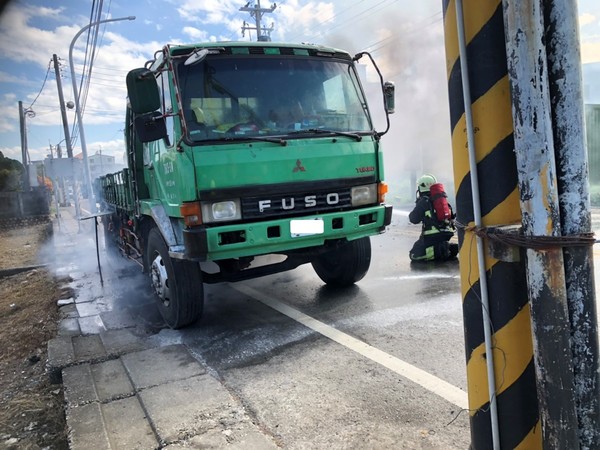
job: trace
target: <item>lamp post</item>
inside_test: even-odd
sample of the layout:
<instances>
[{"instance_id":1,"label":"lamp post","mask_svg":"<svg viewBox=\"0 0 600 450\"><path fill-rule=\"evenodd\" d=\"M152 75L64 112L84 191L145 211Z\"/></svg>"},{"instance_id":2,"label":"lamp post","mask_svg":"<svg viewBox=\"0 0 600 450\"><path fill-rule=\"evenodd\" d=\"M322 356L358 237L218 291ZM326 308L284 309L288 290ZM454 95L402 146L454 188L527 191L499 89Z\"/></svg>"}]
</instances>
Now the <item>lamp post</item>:
<instances>
[{"instance_id":1,"label":"lamp post","mask_svg":"<svg viewBox=\"0 0 600 450\"><path fill-rule=\"evenodd\" d=\"M88 197L90 200L90 207L94 213L96 210L95 201L90 173L83 123L82 122L82 113L80 107L79 95L76 80L72 54L74 45L80 35L91 27L104 23L127 20L135 20L135 16L129 16L120 18L100 20L89 24L80 29L71 42L69 50L69 62L72 82L76 116L78 123L83 160L85 178L85 182L88 192Z\"/></svg>"}]
</instances>

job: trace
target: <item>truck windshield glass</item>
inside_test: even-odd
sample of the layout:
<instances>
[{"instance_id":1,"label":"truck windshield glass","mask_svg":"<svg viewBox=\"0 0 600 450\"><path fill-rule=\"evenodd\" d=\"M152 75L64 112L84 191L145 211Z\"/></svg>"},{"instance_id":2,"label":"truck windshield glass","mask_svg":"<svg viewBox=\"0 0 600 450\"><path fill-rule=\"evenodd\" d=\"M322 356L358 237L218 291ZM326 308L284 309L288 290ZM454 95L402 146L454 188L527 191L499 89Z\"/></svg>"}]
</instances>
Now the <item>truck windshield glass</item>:
<instances>
[{"instance_id":1,"label":"truck windshield glass","mask_svg":"<svg viewBox=\"0 0 600 450\"><path fill-rule=\"evenodd\" d=\"M277 136L302 137L303 134L290 132L305 130L326 130L338 132L372 133L372 123L353 68L349 62L324 58L261 56L210 56L200 63L186 66L182 63L176 68L189 139L195 142L256 136Z\"/></svg>"}]
</instances>

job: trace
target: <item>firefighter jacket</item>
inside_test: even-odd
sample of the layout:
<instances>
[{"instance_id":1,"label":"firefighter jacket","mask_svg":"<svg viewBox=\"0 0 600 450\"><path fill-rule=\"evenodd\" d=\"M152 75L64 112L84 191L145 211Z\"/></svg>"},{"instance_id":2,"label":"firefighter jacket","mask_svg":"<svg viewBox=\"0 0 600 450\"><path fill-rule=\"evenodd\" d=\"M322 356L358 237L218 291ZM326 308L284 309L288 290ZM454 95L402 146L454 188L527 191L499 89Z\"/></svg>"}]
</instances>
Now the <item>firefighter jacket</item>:
<instances>
[{"instance_id":1,"label":"firefighter jacket","mask_svg":"<svg viewBox=\"0 0 600 450\"><path fill-rule=\"evenodd\" d=\"M414 224L422 223L422 235L425 237L431 237L431 238L444 236L448 239L455 234L453 224L448 221L441 222L437 220L429 196L422 193L416 202L415 208L409 213L409 221ZM452 218L454 215L451 208Z\"/></svg>"}]
</instances>

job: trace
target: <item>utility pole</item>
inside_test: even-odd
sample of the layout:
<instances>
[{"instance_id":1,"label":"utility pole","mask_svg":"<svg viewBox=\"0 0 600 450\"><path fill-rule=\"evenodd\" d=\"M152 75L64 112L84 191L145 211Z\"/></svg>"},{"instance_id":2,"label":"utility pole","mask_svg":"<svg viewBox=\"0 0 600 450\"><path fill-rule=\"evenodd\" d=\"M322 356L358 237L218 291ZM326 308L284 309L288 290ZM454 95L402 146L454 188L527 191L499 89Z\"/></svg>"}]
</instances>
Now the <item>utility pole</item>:
<instances>
[{"instance_id":1,"label":"utility pole","mask_svg":"<svg viewBox=\"0 0 600 450\"><path fill-rule=\"evenodd\" d=\"M53 53L53 59L58 92L61 113L64 131L65 139L67 150L67 157L72 159L73 154L67 119L66 111L62 87L59 64L57 55Z\"/></svg>"},{"instance_id":2,"label":"utility pole","mask_svg":"<svg viewBox=\"0 0 600 450\"><path fill-rule=\"evenodd\" d=\"M21 138L22 160L23 165L24 169L23 180L23 190L30 191L29 174L29 167L27 154L28 152L27 136L26 125L26 116L33 117L36 115L30 108L24 109L23 106L22 101L18 101L19 110L20 132Z\"/></svg>"},{"instance_id":3,"label":"utility pole","mask_svg":"<svg viewBox=\"0 0 600 450\"><path fill-rule=\"evenodd\" d=\"M255 27L250 26L244 21L242 28L242 36L244 36L246 30L256 30L257 34L257 41L267 42L271 41L270 34L273 29L273 24L270 29L261 26L261 18L266 13L272 13L277 7L276 3L273 3L270 8L261 8L260 0L257 0L255 5L250 8L250 1L243 7L239 9L239 11L248 12L255 20Z\"/></svg>"}]
</instances>

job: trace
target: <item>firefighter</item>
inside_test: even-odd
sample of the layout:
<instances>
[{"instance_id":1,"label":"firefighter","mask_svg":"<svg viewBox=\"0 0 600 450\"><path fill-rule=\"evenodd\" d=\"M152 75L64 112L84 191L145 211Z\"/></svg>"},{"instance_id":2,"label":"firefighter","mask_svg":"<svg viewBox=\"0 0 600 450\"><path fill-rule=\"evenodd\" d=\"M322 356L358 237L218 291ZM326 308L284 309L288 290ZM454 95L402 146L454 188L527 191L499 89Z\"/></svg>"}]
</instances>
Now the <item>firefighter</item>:
<instances>
[{"instance_id":1,"label":"firefighter","mask_svg":"<svg viewBox=\"0 0 600 450\"><path fill-rule=\"evenodd\" d=\"M414 244L408 255L412 261L444 261L455 259L458 252L458 244L449 242L454 235L455 230L454 223L455 214L448 203L451 215L451 220L439 221L436 216L431 199L430 190L430 186L438 182L432 174L424 174L417 180L417 197L414 209L410 212L409 217L410 222L414 224L422 223L422 229L420 237Z\"/></svg>"}]
</instances>

